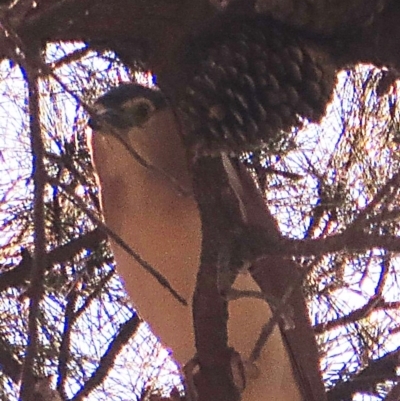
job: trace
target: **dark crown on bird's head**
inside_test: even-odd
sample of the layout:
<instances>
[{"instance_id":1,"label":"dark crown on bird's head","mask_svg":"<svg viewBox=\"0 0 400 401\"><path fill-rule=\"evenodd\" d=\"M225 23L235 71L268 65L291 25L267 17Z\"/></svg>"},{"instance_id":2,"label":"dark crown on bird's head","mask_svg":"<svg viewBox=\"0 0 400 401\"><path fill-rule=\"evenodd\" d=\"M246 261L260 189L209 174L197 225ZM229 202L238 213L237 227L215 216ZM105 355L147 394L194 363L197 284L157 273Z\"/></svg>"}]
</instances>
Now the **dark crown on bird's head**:
<instances>
[{"instance_id":1,"label":"dark crown on bird's head","mask_svg":"<svg viewBox=\"0 0 400 401\"><path fill-rule=\"evenodd\" d=\"M154 112L164 108L167 104L167 100L160 90L150 88L133 83L126 83L112 89L102 96L98 98L94 104L95 114L90 117L88 124L93 130L99 130L107 124L118 129L126 129L135 126L139 126L147 121Z\"/></svg>"}]
</instances>

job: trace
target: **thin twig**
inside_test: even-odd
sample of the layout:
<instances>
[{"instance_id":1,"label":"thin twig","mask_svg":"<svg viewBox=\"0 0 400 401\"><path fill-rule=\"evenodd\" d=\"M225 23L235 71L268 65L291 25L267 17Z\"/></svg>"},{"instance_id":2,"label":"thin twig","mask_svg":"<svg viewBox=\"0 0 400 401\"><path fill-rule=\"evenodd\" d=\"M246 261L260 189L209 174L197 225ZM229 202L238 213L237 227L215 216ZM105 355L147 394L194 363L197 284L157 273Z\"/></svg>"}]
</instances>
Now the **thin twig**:
<instances>
[{"instance_id":1,"label":"thin twig","mask_svg":"<svg viewBox=\"0 0 400 401\"><path fill-rule=\"evenodd\" d=\"M81 401L86 400L90 393L96 389L106 378L115 361L115 359L122 349L125 346L135 333L141 322L141 320L136 313L129 319L129 320L122 324L118 333L110 344L107 350L102 357L97 368L73 398L71 401Z\"/></svg>"},{"instance_id":2,"label":"thin twig","mask_svg":"<svg viewBox=\"0 0 400 401\"><path fill-rule=\"evenodd\" d=\"M81 48L70 53L50 63L49 66L50 69L56 69L66 64L68 64L72 62L80 60L85 56L93 50L87 46L82 48Z\"/></svg>"},{"instance_id":3,"label":"thin twig","mask_svg":"<svg viewBox=\"0 0 400 401\"><path fill-rule=\"evenodd\" d=\"M156 174L165 179L169 182L177 193L182 196L187 197L193 196L193 192L190 190L182 186L177 179L162 169L144 159L132 146L116 129L105 121L101 121L101 117L97 116L101 122L104 126L104 128L123 144L123 145L128 152L140 165Z\"/></svg>"},{"instance_id":4,"label":"thin twig","mask_svg":"<svg viewBox=\"0 0 400 401\"><path fill-rule=\"evenodd\" d=\"M131 256L151 275L179 301L182 305L187 306L188 304L184 297L182 296L176 291L165 277L147 262L136 252L122 239L112 230L108 227L86 206L84 202L77 198L73 192L66 186L48 176L48 182L52 185L59 186L64 192L68 199L72 201L78 207L87 214L88 217L104 232L123 249Z\"/></svg>"},{"instance_id":5,"label":"thin twig","mask_svg":"<svg viewBox=\"0 0 400 401\"><path fill-rule=\"evenodd\" d=\"M234 288L230 288L226 298L230 301L232 301L237 300L245 298L250 298L263 300L269 303L276 303L277 300L273 297L265 294L261 291L253 290L239 290Z\"/></svg>"},{"instance_id":6,"label":"thin twig","mask_svg":"<svg viewBox=\"0 0 400 401\"><path fill-rule=\"evenodd\" d=\"M347 325L368 317L374 312L378 310L386 310L385 305L384 299L379 296L375 296L370 299L365 305L360 308L354 310L347 315L341 316L336 319L321 323L314 326L314 332L317 334L322 334L335 329L339 327L344 327Z\"/></svg>"},{"instance_id":7,"label":"thin twig","mask_svg":"<svg viewBox=\"0 0 400 401\"><path fill-rule=\"evenodd\" d=\"M59 350L58 365L57 367L58 375L57 389L61 395L66 396L65 387L65 383L67 378L68 370L68 363L70 362L71 354L71 345L73 330L72 332L75 321L75 310L78 298L78 295L76 283L72 289L67 296L67 304L64 313L64 326Z\"/></svg>"},{"instance_id":8,"label":"thin twig","mask_svg":"<svg viewBox=\"0 0 400 401\"><path fill-rule=\"evenodd\" d=\"M167 180L179 195L186 197L193 196L192 191L182 186L177 179L162 169L144 159L126 140L116 129L96 113L96 109L86 103L79 98L79 96L72 92L47 65L43 65L44 70L60 85L65 92L72 96L77 103L81 105L88 114L96 117L102 124L106 130L121 142L128 152L140 165Z\"/></svg>"},{"instance_id":9,"label":"thin twig","mask_svg":"<svg viewBox=\"0 0 400 401\"><path fill-rule=\"evenodd\" d=\"M89 309L91 303L96 299L97 299L100 293L104 287L110 280L114 275L114 270L112 270L108 272L106 276L102 278L96 287L85 299L82 305L79 309L76 310L74 315L70 323L71 325L75 324L75 323L83 313Z\"/></svg>"},{"instance_id":10,"label":"thin twig","mask_svg":"<svg viewBox=\"0 0 400 401\"><path fill-rule=\"evenodd\" d=\"M368 203L366 207L362 210L360 212L352 223L348 226L347 231L358 231L362 228L362 224L364 224L367 219L369 214L371 214L374 209L379 203L382 199L386 197L393 188L397 188L400 178L400 171L396 172L376 194L372 200Z\"/></svg>"}]
</instances>

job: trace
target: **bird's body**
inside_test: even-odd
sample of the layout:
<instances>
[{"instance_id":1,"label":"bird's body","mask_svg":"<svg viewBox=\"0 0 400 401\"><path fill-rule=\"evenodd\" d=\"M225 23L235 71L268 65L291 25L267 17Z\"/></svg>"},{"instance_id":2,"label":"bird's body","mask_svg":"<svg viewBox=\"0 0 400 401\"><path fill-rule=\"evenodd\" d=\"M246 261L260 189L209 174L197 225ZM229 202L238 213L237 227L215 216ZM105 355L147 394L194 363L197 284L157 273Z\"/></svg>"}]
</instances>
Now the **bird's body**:
<instances>
[{"instance_id":1,"label":"bird's body","mask_svg":"<svg viewBox=\"0 0 400 401\"><path fill-rule=\"evenodd\" d=\"M103 132L95 132L92 141L94 160L100 181L102 202L106 224L144 259L165 276L173 287L190 302L194 291L200 258L202 237L200 217L196 202L192 196L183 196L167 178L153 170L139 164L115 135ZM118 271L124 282L127 291L142 317L146 320L165 346L173 350L173 356L182 366L195 355L192 309L182 305L148 273L123 250L116 243L112 243ZM142 125L127 129L123 137L145 160L176 179L182 187L190 190L191 178L186 161L185 150L180 138L174 114L168 108L154 113L150 119ZM294 376L291 363L279 329L276 327L263 350L258 365L260 374L254 378L249 378L242 399L246 401L301 401L302 397ZM252 298L243 298L229 302L229 319L228 324L229 342L241 355L244 360L249 356L263 326L271 316L271 311L266 302ZM233 287L245 290L260 290L249 274L239 274Z\"/></svg>"}]
</instances>

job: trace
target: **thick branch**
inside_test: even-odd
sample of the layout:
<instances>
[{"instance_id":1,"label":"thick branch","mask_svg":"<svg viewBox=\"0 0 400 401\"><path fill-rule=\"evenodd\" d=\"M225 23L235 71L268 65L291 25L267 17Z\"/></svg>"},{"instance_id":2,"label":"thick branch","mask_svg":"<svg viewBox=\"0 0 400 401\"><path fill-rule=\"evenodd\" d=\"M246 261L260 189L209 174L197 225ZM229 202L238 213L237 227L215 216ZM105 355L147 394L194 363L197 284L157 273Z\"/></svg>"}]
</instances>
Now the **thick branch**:
<instances>
[{"instance_id":1,"label":"thick branch","mask_svg":"<svg viewBox=\"0 0 400 401\"><path fill-rule=\"evenodd\" d=\"M104 0L61 1L41 0L36 8L32 9L23 20L11 10L7 16L16 32L29 43L32 38L36 41L80 40L92 43L94 48L111 48L129 65L133 66L138 58L147 62L149 67L159 76L159 84L173 94L180 87L183 76L188 72L180 63L179 54L187 40L206 27L211 19L220 13L212 4L219 3L212 0L188 0L184 2L173 0L155 0L148 2L137 0L115 0L111 2ZM255 12L253 3L262 4L261 8L264 13L282 21L290 26L295 26L307 33L310 38L320 42L323 36L323 45L328 52L335 55L338 68L358 62L368 62L400 68L400 59L397 49L400 38L400 27L398 23L400 12L400 7L396 1L379 2L389 4L381 14L376 0L365 1L365 6L359 1L354 0L347 12L340 11L340 7L335 7L335 3L319 1L314 4L300 0L289 2L290 7L298 8L301 12L289 11L287 1L259 0L255 2L241 0L232 2L232 12L245 16L251 11ZM3 54L8 56L7 44L4 40Z\"/></svg>"},{"instance_id":2,"label":"thick branch","mask_svg":"<svg viewBox=\"0 0 400 401\"><path fill-rule=\"evenodd\" d=\"M34 208L33 212L34 228L34 253L30 278L30 302L28 322L28 342L25 357L22 376L21 395L21 400L26 401L30 400L34 387L33 371L34 367L34 362L37 355L39 339L38 317L40 312L40 304L44 293L43 280L45 271L46 261L45 208L44 200L46 180L47 175L44 163L44 159L45 151L40 122L39 75L35 68L27 64L25 72L28 84L29 97L28 97L30 121L30 129L34 171ZM33 48L31 54L34 60L38 57L39 52L39 48Z\"/></svg>"},{"instance_id":3,"label":"thick branch","mask_svg":"<svg viewBox=\"0 0 400 401\"><path fill-rule=\"evenodd\" d=\"M273 252L275 254L298 256L303 256L322 255L328 253L343 251L352 252L362 252L374 248L379 248L394 252L400 252L400 238L395 236L370 234L360 232L355 233L351 231L346 231L344 233L324 238L301 240L283 240Z\"/></svg>"},{"instance_id":4,"label":"thick branch","mask_svg":"<svg viewBox=\"0 0 400 401\"><path fill-rule=\"evenodd\" d=\"M387 251L396 253L400 252L400 238L392 235L385 235L371 234L349 230L337 235L321 238L300 240L284 238L282 237L278 240L271 243L270 234L271 229L257 225L248 228L244 233L242 241L251 244L251 254L255 260L261 261L264 258L280 256L285 257L293 256L297 257L304 256L320 256L325 254L343 251L350 252L363 252L375 248L385 249Z\"/></svg>"},{"instance_id":5,"label":"thick branch","mask_svg":"<svg viewBox=\"0 0 400 401\"><path fill-rule=\"evenodd\" d=\"M196 348L200 367L200 384L198 388L200 401L234 401L240 399L238 391L232 380L230 360L232 353L227 344L227 337L228 305L223 293L229 289L231 282L231 267L234 242L233 238L235 225L235 209L232 205L225 171L221 159L217 158L204 158L196 162L193 169L194 177L194 190L201 214L203 242L202 247L201 264L198 275L193 300L193 312Z\"/></svg>"},{"instance_id":6,"label":"thick branch","mask_svg":"<svg viewBox=\"0 0 400 401\"><path fill-rule=\"evenodd\" d=\"M225 304L218 306L221 302L221 289L216 285L217 273L226 278L226 270L218 271L221 266L221 260L229 260L225 253L229 246L225 241L230 238L237 247L229 255L236 255L237 261L252 260L254 250L259 248L272 253L274 249L282 240L277 224L267 209L262 197L248 173L241 165L236 166L237 180L240 184L240 188L232 189L226 181L226 173L219 160L206 160L206 166L196 166L195 181L196 194L202 214L203 232L204 239L202 260L193 308L196 334L196 343L199 353L204 352L204 360L212 362L206 356L216 352L215 343L219 347L218 352L222 355L226 346L221 339L226 332ZM280 326L304 398L310 401L321 401L326 399L319 368L319 356L314 334L308 316L308 312L300 284L301 278L296 265L285 256L275 256L267 256L255 263L252 269L252 274L268 299L273 298L281 300L285 295L289 287L294 287L288 301L288 305L293 311L294 328L287 330L284 319L280 319ZM235 269L235 260L231 260L227 267ZM207 320L213 321L214 327L208 327ZM235 237L238 232L243 233L238 241ZM262 241L259 241L258 234L262 230ZM207 285L215 291L206 292ZM221 332L212 331L216 328ZM203 273L203 269L208 273Z\"/></svg>"}]
</instances>

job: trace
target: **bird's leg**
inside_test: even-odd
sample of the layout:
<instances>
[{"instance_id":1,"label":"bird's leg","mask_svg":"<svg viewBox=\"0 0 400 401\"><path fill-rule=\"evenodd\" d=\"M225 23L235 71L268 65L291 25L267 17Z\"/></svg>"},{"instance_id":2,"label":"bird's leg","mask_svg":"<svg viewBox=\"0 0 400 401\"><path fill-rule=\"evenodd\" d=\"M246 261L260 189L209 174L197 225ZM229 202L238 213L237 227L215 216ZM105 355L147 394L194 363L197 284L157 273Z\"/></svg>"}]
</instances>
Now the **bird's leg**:
<instances>
[{"instance_id":1,"label":"bird's leg","mask_svg":"<svg viewBox=\"0 0 400 401\"><path fill-rule=\"evenodd\" d=\"M276 324L277 324L281 318L283 322L283 330L290 330L294 328L293 313L293 308L288 304L288 300L293 292L294 286L289 286L281 300L276 300L270 304L273 311L273 315L265 325L262 329L258 339L254 347L249 359L252 362L256 361L259 357L263 348L272 332ZM287 312L289 308L289 315L284 316Z\"/></svg>"},{"instance_id":2,"label":"bird's leg","mask_svg":"<svg viewBox=\"0 0 400 401\"><path fill-rule=\"evenodd\" d=\"M245 390L247 377L253 378L258 376L258 369L254 363L248 363L243 361L239 353L233 349L231 349L230 362L230 372L232 380L238 391L241 393ZM185 389L186 401L198 401L198 394L195 381L196 376L200 373L198 356L196 355L186 363L182 370L185 378Z\"/></svg>"},{"instance_id":3,"label":"bird's leg","mask_svg":"<svg viewBox=\"0 0 400 401\"><path fill-rule=\"evenodd\" d=\"M252 381L258 378L260 374L260 370L257 364L257 360L259 357L263 348L277 323L282 319L283 325L283 329L293 329L294 324L292 316L293 314L293 308L289 305L285 305L285 309L280 308L281 303L280 300L273 296L267 295L260 291L250 290L242 290L231 288L226 295L229 302L243 298L253 298L266 301L270 306L274 313L272 317L263 327L250 357L243 361L244 375L248 381Z\"/></svg>"},{"instance_id":4,"label":"bird's leg","mask_svg":"<svg viewBox=\"0 0 400 401\"><path fill-rule=\"evenodd\" d=\"M236 350L232 350L230 362L231 368L231 373L233 382L241 394L246 389L246 384L247 372L245 366L240 354Z\"/></svg>"},{"instance_id":5,"label":"bird's leg","mask_svg":"<svg viewBox=\"0 0 400 401\"><path fill-rule=\"evenodd\" d=\"M260 291L250 290L240 290L235 288L231 288L227 293L227 300L230 301L237 300L243 298L252 298L264 300L269 304L274 313L280 313L280 317L283 323L283 330L290 330L294 328L293 313L294 313L293 308L289 305L285 305L284 311L279 311L280 303L282 301L271 295L267 295Z\"/></svg>"}]
</instances>

